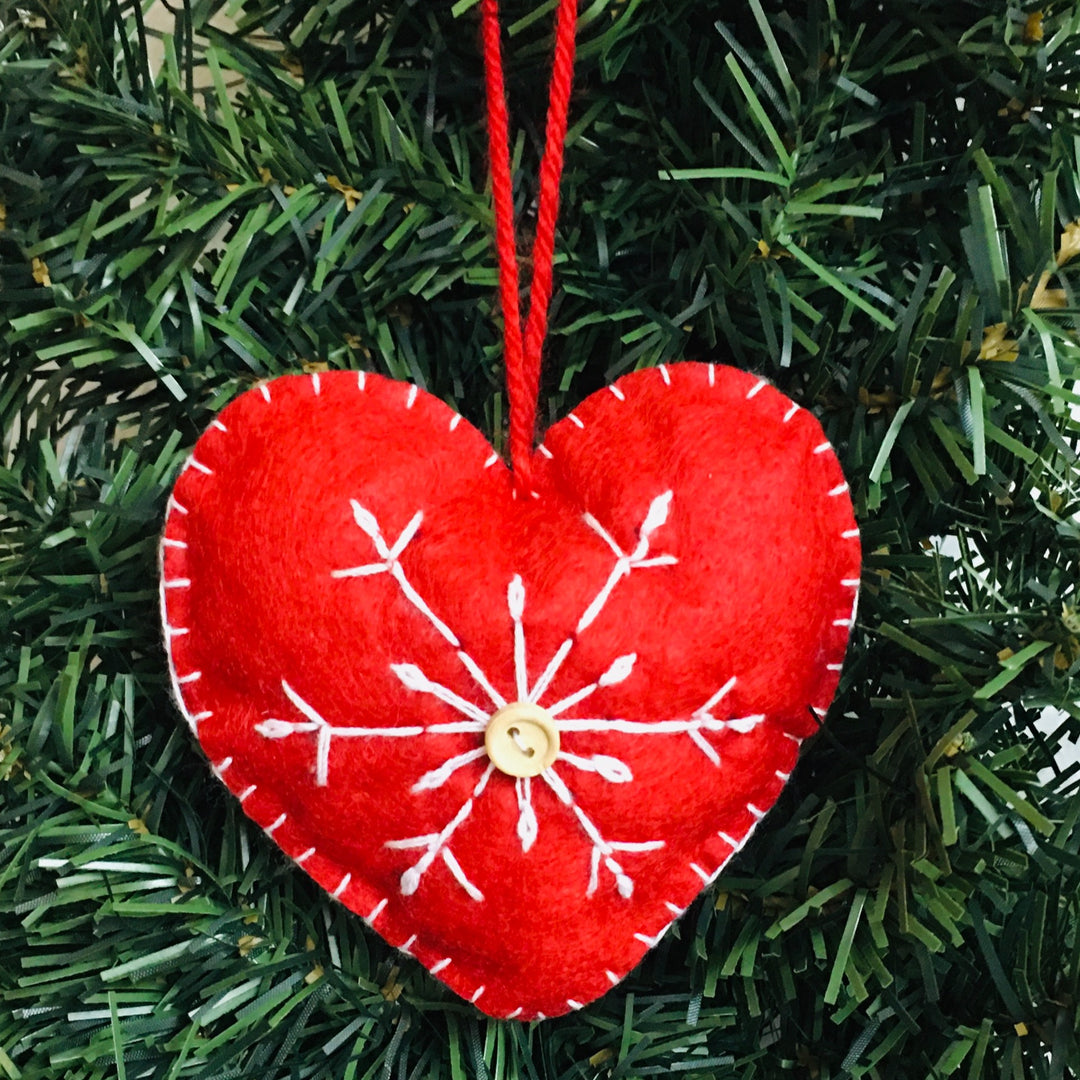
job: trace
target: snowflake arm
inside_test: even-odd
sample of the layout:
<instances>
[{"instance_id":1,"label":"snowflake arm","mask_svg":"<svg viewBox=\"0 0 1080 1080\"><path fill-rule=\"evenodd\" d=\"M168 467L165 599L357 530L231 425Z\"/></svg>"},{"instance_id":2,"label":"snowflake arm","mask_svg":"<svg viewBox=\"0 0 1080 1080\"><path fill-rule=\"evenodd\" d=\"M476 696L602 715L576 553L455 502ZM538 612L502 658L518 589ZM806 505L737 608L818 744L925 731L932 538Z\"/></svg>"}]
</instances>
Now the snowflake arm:
<instances>
[{"instance_id":1,"label":"snowflake arm","mask_svg":"<svg viewBox=\"0 0 1080 1080\"><path fill-rule=\"evenodd\" d=\"M469 797L450 821L440 832L385 842L385 847L396 850L423 848L423 853L418 861L401 875L400 884L401 894L408 896L416 892L424 875L437 858L441 857L457 880L474 900L482 900L483 896L479 889L469 881L449 849L449 843L455 832L469 817L477 800L481 797L495 769L494 764L488 764Z\"/></svg>"},{"instance_id":2,"label":"snowflake arm","mask_svg":"<svg viewBox=\"0 0 1080 1080\"><path fill-rule=\"evenodd\" d=\"M560 750L557 760L565 763L581 771L595 773L607 782L614 783L624 783L632 781L633 775L630 769L625 763L610 755L596 754L586 757Z\"/></svg>"},{"instance_id":3,"label":"snowflake arm","mask_svg":"<svg viewBox=\"0 0 1080 1080\"><path fill-rule=\"evenodd\" d=\"M420 529L424 514L418 510L391 545L374 515L356 500L350 500L355 522L371 541L378 561L330 572L336 579L389 574L405 599L454 650L459 661L482 694L483 706L434 680L415 663L391 663L390 670L408 690L434 698L461 717L450 722L402 727L333 727L283 680L283 690L304 719L294 722L272 719L255 726L268 739L297 734L315 735L317 747L316 782L325 786L331 740L335 737L358 738L490 733L491 703L497 711L508 707L508 701L538 706L556 728L555 763L526 777L512 773L517 810L516 834L524 852L530 851L538 839L539 823L533 795L532 778L537 775L571 814L590 846L588 895L596 894L602 872L609 873L620 896L631 897L635 884L616 856L663 849L664 841L627 842L611 840L581 805L557 768L589 774L614 785L633 781L633 774L626 762L605 753L575 753L558 745L557 733L615 733L637 736L687 736L716 767L721 757L705 735L728 730L747 733L765 718L759 715L718 720L712 711L736 683L732 677L688 718L653 721L567 716L600 689L626 681L636 668L637 653L617 656L597 679L548 706L541 704L580 636L601 614L620 582L637 570L677 564L675 555L651 553L654 535L668 520L673 494L668 490L651 501L632 549L626 552L597 519L586 512L584 522L614 555L614 565L568 635L530 688L525 618L526 587L519 573L507 585L507 609L510 624L513 683L505 697L463 647L460 640L408 580L400 558ZM417 860L400 875L401 894L415 894L428 870L439 860L469 897L482 902L484 893L469 879L452 851L452 841L485 791L496 768L486 744L466 750L452 753L417 779L410 790L415 794L440 789L463 770L481 772L470 794L439 831L385 842L388 849L417 851Z\"/></svg>"},{"instance_id":4,"label":"snowflake arm","mask_svg":"<svg viewBox=\"0 0 1080 1080\"><path fill-rule=\"evenodd\" d=\"M399 678L406 688L412 691L429 694L449 705L457 711L475 721L479 726L472 730L483 730L488 720L488 713L444 686L429 679L416 664L391 664L391 670Z\"/></svg>"},{"instance_id":5,"label":"snowflake arm","mask_svg":"<svg viewBox=\"0 0 1080 1080\"><path fill-rule=\"evenodd\" d=\"M627 554L593 515L584 513L585 524L600 536L617 558L605 582L578 621L574 633L563 642L525 699L535 704L547 690L572 648L577 637L594 622L606 605L619 582L634 570L677 564L678 558L668 554L647 558L652 536L667 520L673 493L669 490L653 499L639 531L639 540L633 551Z\"/></svg>"},{"instance_id":6,"label":"snowflake arm","mask_svg":"<svg viewBox=\"0 0 1080 1080\"><path fill-rule=\"evenodd\" d=\"M316 734L316 786L327 786L328 780L330 746L334 738L391 738L414 737L426 734L446 735L482 732L486 718L478 719L471 716L465 721L440 723L426 726L368 727L340 727L332 725L283 678L281 684L286 697L307 720L298 722L269 718L256 724L254 729L263 737L277 740L300 734Z\"/></svg>"},{"instance_id":7,"label":"snowflake arm","mask_svg":"<svg viewBox=\"0 0 1080 1080\"><path fill-rule=\"evenodd\" d=\"M452 757L443 762L439 767L426 773L410 788L413 793L437 789L447 782L456 771L486 756L486 749L482 746Z\"/></svg>"},{"instance_id":8,"label":"snowflake arm","mask_svg":"<svg viewBox=\"0 0 1080 1080\"><path fill-rule=\"evenodd\" d=\"M734 731L741 734L750 732L765 719L764 713L719 720L710 712L731 690L738 680L733 676L686 720L637 721L619 718L568 718L559 720L560 731L565 733L578 732L615 732L634 735L663 735L686 734L705 755L712 764L720 767L720 755L704 736L706 732Z\"/></svg>"},{"instance_id":9,"label":"snowflake arm","mask_svg":"<svg viewBox=\"0 0 1080 1080\"><path fill-rule=\"evenodd\" d=\"M594 693L598 688L618 684L628 678L637 659L637 653L630 653L617 658L603 674L591 684L545 709L551 716L557 716Z\"/></svg>"},{"instance_id":10,"label":"snowflake arm","mask_svg":"<svg viewBox=\"0 0 1080 1080\"><path fill-rule=\"evenodd\" d=\"M524 852L528 852L536 841L539 829L537 817L532 803L531 790L531 777L515 779L515 790L519 811L519 817L516 831Z\"/></svg>"},{"instance_id":11,"label":"snowflake arm","mask_svg":"<svg viewBox=\"0 0 1080 1080\"><path fill-rule=\"evenodd\" d=\"M542 772L541 777L564 805L571 809L592 846L590 881L585 895L591 896L597 891L599 880L599 869L602 864L614 877L617 891L624 898L628 898L633 894L634 882L613 856L618 852L640 852L657 850L665 846L663 841L649 841L641 843L626 843L607 840L596 825L580 806L553 767Z\"/></svg>"},{"instance_id":12,"label":"snowflake arm","mask_svg":"<svg viewBox=\"0 0 1080 1080\"><path fill-rule=\"evenodd\" d=\"M479 686L499 708L507 702L493 687L478 665L461 647L460 641L446 623L441 620L408 579L400 561L401 556L418 531L423 520L423 512L418 509L392 546L388 545L375 515L354 499L350 501L356 525L369 537L381 561L331 571L332 578L364 577L384 573L390 574L406 599L455 650L460 661Z\"/></svg>"}]
</instances>

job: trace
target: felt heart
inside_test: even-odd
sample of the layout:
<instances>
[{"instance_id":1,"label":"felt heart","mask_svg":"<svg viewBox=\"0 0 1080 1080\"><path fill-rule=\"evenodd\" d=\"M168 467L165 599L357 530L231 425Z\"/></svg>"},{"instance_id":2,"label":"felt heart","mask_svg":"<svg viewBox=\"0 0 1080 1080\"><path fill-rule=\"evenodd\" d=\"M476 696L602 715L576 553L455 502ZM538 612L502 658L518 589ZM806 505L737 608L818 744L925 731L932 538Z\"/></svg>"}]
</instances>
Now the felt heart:
<instances>
[{"instance_id":1,"label":"felt heart","mask_svg":"<svg viewBox=\"0 0 1080 1080\"><path fill-rule=\"evenodd\" d=\"M626 974L742 845L776 799L799 751L833 697L854 614L861 550L845 479L816 419L763 380L724 366L683 363L632 373L593 395L545 434L528 493L517 499L511 473L483 435L441 401L413 386L351 371L279 378L238 397L202 436L175 486L162 543L162 606L175 694L217 774L283 851L335 897L460 994L491 1015L526 1019L558 1015L596 998Z\"/></svg>"}]
</instances>

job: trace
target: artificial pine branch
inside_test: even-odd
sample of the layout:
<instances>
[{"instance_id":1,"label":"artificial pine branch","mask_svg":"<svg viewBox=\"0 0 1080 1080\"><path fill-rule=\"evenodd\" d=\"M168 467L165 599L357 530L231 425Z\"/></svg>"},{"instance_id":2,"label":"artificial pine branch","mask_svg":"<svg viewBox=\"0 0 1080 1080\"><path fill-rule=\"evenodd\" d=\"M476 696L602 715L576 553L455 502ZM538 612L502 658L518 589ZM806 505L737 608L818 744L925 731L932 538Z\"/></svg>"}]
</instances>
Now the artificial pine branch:
<instances>
[{"instance_id":1,"label":"artificial pine branch","mask_svg":"<svg viewBox=\"0 0 1080 1080\"><path fill-rule=\"evenodd\" d=\"M286 861L222 792L169 701L156 613L155 547L171 478L212 413L257 378L315 365L367 368L421 383L500 439L504 416L474 3L240 1L216 3L174 4L160 64L148 59L154 33L131 1L6 3L0 14L0 1077L649 1077L1071 1077L1080 1070L1080 765L1054 763L1059 746L1080 742L1080 556L1075 269L1080 263L1079 6L751 0L736 6L677 0L598 0L583 7L542 407L549 421L623 370L683 358L726 360L763 373L820 416L852 482L867 551L859 622L836 705L753 844L626 983L580 1014L530 1027L485 1019L379 940ZM550 5L506 3L522 227L527 230L541 136Z\"/></svg>"}]
</instances>

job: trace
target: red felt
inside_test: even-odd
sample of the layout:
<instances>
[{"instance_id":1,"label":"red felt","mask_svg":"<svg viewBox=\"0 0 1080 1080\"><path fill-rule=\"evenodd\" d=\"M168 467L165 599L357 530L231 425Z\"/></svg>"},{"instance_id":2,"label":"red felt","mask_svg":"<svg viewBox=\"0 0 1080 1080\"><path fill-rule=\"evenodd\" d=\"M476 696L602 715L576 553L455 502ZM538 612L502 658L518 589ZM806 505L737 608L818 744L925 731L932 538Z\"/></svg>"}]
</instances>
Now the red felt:
<instances>
[{"instance_id":1,"label":"red felt","mask_svg":"<svg viewBox=\"0 0 1080 1080\"><path fill-rule=\"evenodd\" d=\"M481 434L438 399L405 384L349 372L279 378L236 399L202 436L176 484L163 538L162 604L176 695L215 770L258 824L321 885L479 1008L495 1016L556 1016L596 998L633 968L650 945L729 859L777 797L804 738L833 698L856 600L861 548L842 471L815 418L762 380L727 367L685 363L631 374L592 396L550 430L531 464L536 497L516 498L511 474ZM619 656L636 655L627 673L560 712L561 753L551 771L529 783L536 828L532 842L515 780L496 770L476 795L489 762L482 755L417 791L416 782L454 757L483 748L483 723L496 704L459 652L506 702L519 698L508 588L517 576L524 591L523 627L529 688L568 638L573 644L539 701L546 708L596 682ZM667 554L678 561L633 567L597 602L620 557L634 554L652 509L646 561ZM734 677L735 682L708 713L714 723L763 714L761 722L691 734L703 706ZM372 521L391 548L419 510L420 527L393 560L378 555ZM393 729L472 724L393 737ZM451 705L428 691L436 682L457 697ZM319 745L330 731L321 785ZM372 572L334 577L333 571L360 567Z\"/></svg>"}]
</instances>

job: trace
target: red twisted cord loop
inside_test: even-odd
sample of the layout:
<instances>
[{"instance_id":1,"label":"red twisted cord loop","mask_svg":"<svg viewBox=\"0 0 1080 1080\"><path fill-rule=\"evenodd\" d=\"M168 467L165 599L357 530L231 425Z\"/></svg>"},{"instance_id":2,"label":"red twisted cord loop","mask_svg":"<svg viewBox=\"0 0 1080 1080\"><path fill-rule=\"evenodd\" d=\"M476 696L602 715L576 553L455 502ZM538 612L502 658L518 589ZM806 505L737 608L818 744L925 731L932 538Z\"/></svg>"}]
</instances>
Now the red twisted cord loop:
<instances>
[{"instance_id":1,"label":"red twisted cord loop","mask_svg":"<svg viewBox=\"0 0 1080 1080\"><path fill-rule=\"evenodd\" d=\"M577 0L560 0L555 27L555 44L546 123L545 147L540 169L540 186L527 326L522 338L509 149L508 121L502 63L497 0L482 0L481 10L487 97L489 149L495 216L501 302L504 319L504 357L510 409L510 456L518 492L528 490L530 485L543 343L547 328L547 314L553 283L554 242L574 60Z\"/></svg>"}]
</instances>

